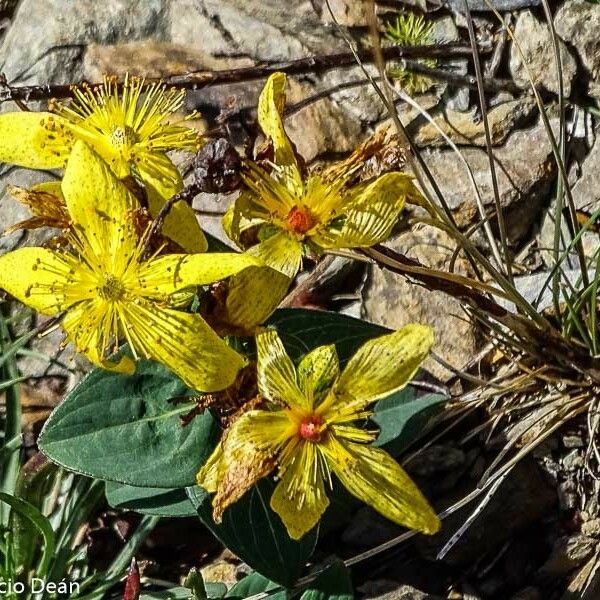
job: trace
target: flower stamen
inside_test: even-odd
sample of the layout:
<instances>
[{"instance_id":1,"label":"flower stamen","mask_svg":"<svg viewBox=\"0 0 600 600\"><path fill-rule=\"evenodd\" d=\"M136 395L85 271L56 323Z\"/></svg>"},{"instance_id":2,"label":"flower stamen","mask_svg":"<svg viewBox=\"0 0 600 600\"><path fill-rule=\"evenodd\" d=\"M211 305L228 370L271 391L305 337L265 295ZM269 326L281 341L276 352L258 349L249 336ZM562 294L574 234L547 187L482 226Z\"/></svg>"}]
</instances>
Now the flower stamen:
<instances>
[{"instance_id":1,"label":"flower stamen","mask_svg":"<svg viewBox=\"0 0 600 600\"><path fill-rule=\"evenodd\" d=\"M119 278L118 278L113 275L105 275L105 280L103 285L99 291L101 297L106 300L111 301L117 301L121 299L125 292L125 287Z\"/></svg>"},{"instance_id":2,"label":"flower stamen","mask_svg":"<svg viewBox=\"0 0 600 600\"><path fill-rule=\"evenodd\" d=\"M304 440L311 442L318 443L321 439L323 433L326 427L321 417L315 414L312 414L302 420L299 426L298 435Z\"/></svg>"},{"instance_id":3,"label":"flower stamen","mask_svg":"<svg viewBox=\"0 0 600 600\"><path fill-rule=\"evenodd\" d=\"M300 206L294 206L289 212L286 218L286 222L290 230L298 234L305 234L316 225L316 219L308 207Z\"/></svg>"}]
</instances>

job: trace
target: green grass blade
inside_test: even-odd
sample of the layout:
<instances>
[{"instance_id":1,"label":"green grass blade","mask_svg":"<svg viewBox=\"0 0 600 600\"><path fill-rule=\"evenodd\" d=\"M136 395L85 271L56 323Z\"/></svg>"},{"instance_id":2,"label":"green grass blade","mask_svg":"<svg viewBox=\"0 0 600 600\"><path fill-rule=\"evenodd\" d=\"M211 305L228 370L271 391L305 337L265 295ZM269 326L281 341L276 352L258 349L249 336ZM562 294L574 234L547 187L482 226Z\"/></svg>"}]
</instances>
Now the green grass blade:
<instances>
[{"instance_id":1,"label":"green grass blade","mask_svg":"<svg viewBox=\"0 0 600 600\"><path fill-rule=\"evenodd\" d=\"M15 383L6 389L6 417L3 448L15 438L19 438L21 434L21 418L22 414L18 387ZM6 358L5 349L11 342L10 332L4 320L4 311L0 311L0 360L6 360L0 371L0 376L5 380L11 381L19 378L15 356ZM20 445L9 453L4 462L4 467L0 475L0 492L10 495L14 493L20 466ZM9 521L10 509L8 503L0 503L0 525L6 527Z\"/></svg>"},{"instance_id":2,"label":"green grass blade","mask_svg":"<svg viewBox=\"0 0 600 600\"><path fill-rule=\"evenodd\" d=\"M44 577L47 573L55 551L55 536L49 521L41 514L39 510L29 503L21 499L2 492L0 492L0 501L8 505L15 511L23 517L29 520L40 532L44 541L44 548L37 573L39 577Z\"/></svg>"}]
</instances>

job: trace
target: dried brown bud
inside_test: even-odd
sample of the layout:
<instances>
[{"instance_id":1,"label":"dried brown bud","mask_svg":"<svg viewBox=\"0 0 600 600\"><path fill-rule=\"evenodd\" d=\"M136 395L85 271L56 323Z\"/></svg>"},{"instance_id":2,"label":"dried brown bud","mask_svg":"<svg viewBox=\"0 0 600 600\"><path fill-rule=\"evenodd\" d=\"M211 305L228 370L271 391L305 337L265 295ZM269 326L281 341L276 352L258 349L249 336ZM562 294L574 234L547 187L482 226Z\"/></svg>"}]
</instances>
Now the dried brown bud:
<instances>
[{"instance_id":1,"label":"dried brown bud","mask_svg":"<svg viewBox=\"0 0 600 600\"><path fill-rule=\"evenodd\" d=\"M130 565L128 572L123 596L123 600L138 600L140 596L140 572L135 558L133 558Z\"/></svg>"},{"instance_id":2,"label":"dried brown bud","mask_svg":"<svg viewBox=\"0 0 600 600\"><path fill-rule=\"evenodd\" d=\"M239 154L230 142L223 137L205 144L197 154L194 163L194 172L199 191L210 193L225 193L233 191L239 188L241 181L241 160Z\"/></svg>"}]
</instances>

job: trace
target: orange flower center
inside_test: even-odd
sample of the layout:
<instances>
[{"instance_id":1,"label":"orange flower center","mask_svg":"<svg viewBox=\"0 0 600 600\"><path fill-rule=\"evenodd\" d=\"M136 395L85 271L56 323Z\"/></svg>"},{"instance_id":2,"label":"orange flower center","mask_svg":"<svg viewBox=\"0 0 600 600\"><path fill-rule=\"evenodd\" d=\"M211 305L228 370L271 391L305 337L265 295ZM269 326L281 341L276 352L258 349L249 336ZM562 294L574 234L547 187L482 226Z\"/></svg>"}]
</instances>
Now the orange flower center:
<instances>
[{"instance_id":1,"label":"orange flower center","mask_svg":"<svg viewBox=\"0 0 600 600\"><path fill-rule=\"evenodd\" d=\"M324 430L323 421L319 416L313 414L303 419L300 425L298 432L301 438L308 441L316 442L320 441L322 434Z\"/></svg>"},{"instance_id":2,"label":"orange flower center","mask_svg":"<svg viewBox=\"0 0 600 600\"><path fill-rule=\"evenodd\" d=\"M309 209L305 207L294 206L287 215L286 220L289 229L298 234L304 234L312 228L316 224L316 220Z\"/></svg>"}]
</instances>

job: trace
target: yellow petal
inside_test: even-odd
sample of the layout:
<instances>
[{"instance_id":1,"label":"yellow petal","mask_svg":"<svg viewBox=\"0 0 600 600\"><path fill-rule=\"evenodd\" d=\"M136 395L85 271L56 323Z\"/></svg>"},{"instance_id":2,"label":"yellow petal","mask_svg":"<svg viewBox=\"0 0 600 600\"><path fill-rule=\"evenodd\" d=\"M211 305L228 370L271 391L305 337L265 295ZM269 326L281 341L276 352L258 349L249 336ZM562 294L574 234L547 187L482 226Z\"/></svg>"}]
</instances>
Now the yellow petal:
<instances>
[{"instance_id":1,"label":"yellow petal","mask_svg":"<svg viewBox=\"0 0 600 600\"><path fill-rule=\"evenodd\" d=\"M213 500L213 516L216 522L220 522L224 510L239 499L261 479L270 473L276 465L276 454L279 446L289 437L290 421L282 411L253 410L241 415L225 433L221 443L223 450L218 469L216 494Z\"/></svg>"},{"instance_id":2,"label":"yellow petal","mask_svg":"<svg viewBox=\"0 0 600 600\"><path fill-rule=\"evenodd\" d=\"M299 407L309 410L311 406L309 401L299 388L295 368L282 343L276 331L272 329L261 331L256 337L257 353L258 386L260 393L265 397L273 401L279 401L292 408Z\"/></svg>"},{"instance_id":3,"label":"yellow petal","mask_svg":"<svg viewBox=\"0 0 600 600\"><path fill-rule=\"evenodd\" d=\"M347 364L334 389L335 400L331 409L339 414L341 419L355 411L359 411L369 404L402 388L409 382L420 365L427 355L434 341L433 331L431 327L418 324L410 324L397 331L368 341L360 347Z\"/></svg>"},{"instance_id":4,"label":"yellow petal","mask_svg":"<svg viewBox=\"0 0 600 600\"><path fill-rule=\"evenodd\" d=\"M216 447L210 456L197 473L196 478L197 484L208 492L213 494L217 490L219 475L219 469L223 455L223 446L221 441Z\"/></svg>"},{"instance_id":5,"label":"yellow petal","mask_svg":"<svg viewBox=\"0 0 600 600\"><path fill-rule=\"evenodd\" d=\"M142 152L136 149L136 168L141 181L155 189L162 198L168 199L183 188L183 181L180 172L167 155L163 152L152 151L150 152Z\"/></svg>"},{"instance_id":6,"label":"yellow petal","mask_svg":"<svg viewBox=\"0 0 600 600\"><path fill-rule=\"evenodd\" d=\"M260 260L244 253L233 253L210 253L186 255L182 254L165 255L145 262L139 267L138 274L140 293L149 297L159 297L171 294L191 286L207 285L232 276L249 267L255 267L262 264Z\"/></svg>"},{"instance_id":7,"label":"yellow petal","mask_svg":"<svg viewBox=\"0 0 600 600\"><path fill-rule=\"evenodd\" d=\"M285 131L282 118L285 102L286 75L281 72L276 72L269 77L260 95L258 105L258 121L266 137L270 138L273 143L275 163L284 170L285 174L282 179L290 179L290 187L301 186L302 182L292 145Z\"/></svg>"},{"instance_id":8,"label":"yellow petal","mask_svg":"<svg viewBox=\"0 0 600 600\"><path fill-rule=\"evenodd\" d=\"M327 345L318 347L304 356L298 367L298 374L301 390L310 398L314 404L319 402L332 385L334 381L339 374L339 363L336 350L334 345Z\"/></svg>"},{"instance_id":9,"label":"yellow petal","mask_svg":"<svg viewBox=\"0 0 600 600\"><path fill-rule=\"evenodd\" d=\"M33 191L38 191L53 195L54 196L61 199L64 203L64 198L62 190L62 182L59 180L54 180L40 183L35 185L30 189Z\"/></svg>"},{"instance_id":10,"label":"yellow petal","mask_svg":"<svg viewBox=\"0 0 600 600\"><path fill-rule=\"evenodd\" d=\"M285 231L281 231L276 233L264 241L250 248L247 253L259 258L267 265L293 279L299 270L302 262L303 251L302 244L291 234Z\"/></svg>"},{"instance_id":11,"label":"yellow petal","mask_svg":"<svg viewBox=\"0 0 600 600\"><path fill-rule=\"evenodd\" d=\"M349 443L342 444L332 436L321 446L333 471L350 493L376 510L387 518L400 525L432 535L440 529L440 522L437 516L418 488L402 468L383 450L365 445ZM351 459L347 460L348 455Z\"/></svg>"},{"instance_id":12,"label":"yellow petal","mask_svg":"<svg viewBox=\"0 0 600 600\"><path fill-rule=\"evenodd\" d=\"M64 167L66 161L73 142L73 137L62 118L47 112L24 112L4 113L0 117L0 162L12 164L35 169L51 169Z\"/></svg>"},{"instance_id":13,"label":"yellow petal","mask_svg":"<svg viewBox=\"0 0 600 600\"><path fill-rule=\"evenodd\" d=\"M235 444L242 448L248 444L270 454L275 454L288 439L295 435L296 426L288 417L284 409L276 407L272 410L263 409L248 411L235 420L227 437L227 445L231 446ZM235 466L230 463L223 465L228 468Z\"/></svg>"},{"instance_id":14,"label":"yellow petal","mask_svg":"<svg viewBox=\"0 0 600 600\"><path fill-rule=\"evenodd\" d=\"M323 232L321 238L316 238L315 242L323 247L349 248L360 247L367 247L386 240L389 236L404 206L406 197L418 192L412 182L412 178L405 174L396 172L383 175L371 183L364 186L358 186L348 192L344 202L345 206L342 211L345 218L340 230L333 225Z\"/></svg>"},{"instance_id":15,"label":"yellow petal","mask_svg":"<svg viewBox=\"0 0 600 600\"><path fill-rule=\"evenodd\" d=\"M105 355L108 348L104 347L106 341L102 334L111 323L107 316L107 303L94 299L81 302L69 310L63 319L62 324L69 340L73 342L78 352L85 355L94 365L115 372L126 374L131 374L135 372L135 362L127 355L115 360L108 359Z\"/></svg>"},{"instance_id":16,"label":"yellow petal","mask_svg":"<svg viewBox=\"0 0 600 600\"><path fill-rule=\"evenodd\" d=\"M205 236L199 224L195 214L193 208L184 201L180 201L172 206L163 224L162 231L163 235L172 240L187 252L194 253L201 253L207 250L208 244ZM148 208L152 217L156 217L165 203L175 192L169 196L161 196L155 188L149 183L145 181L148 201Z\"/></svg>"},{"instance_id":17,"label":"yellow petal","mask_svg":"<svg viewBox=\"0 0 600 600\"><path fill-rule=\"evenodd\" d=\"M250 190L242 190L236 200L227 210L222 220L222 226L229 238L239 245L241 241L241 234L246 230L256 225L260 225L270 218L267 210L261 207L260 203L256 201L255 195Z\"/></svg>"},{"instance_id":18,"label":"yellow petal","mask_svg":"<svg viewBox=\"0 0 600 600\"><path fill-rule=\"evenodd\" d=\"M239 370L245 365L246 360L226 344L208 325L199 315L185 313L165 308L156 303L142 300L138 303L130 303L123 306L123 322L127 323L127 329L124 333L136 351L167 366L191 387L199 391L210 392L222 390L233 383Z\"/></svg>"},{"instance_id":19,"label":"yellow petal","mask_svg":"<svg viewBox=\"0 0 600 600\"><path fill-rule=\"evenodd\" d=\"M263 323L277 307L285 296L291 283L291 279L282 273L269 267L251 267L232 277L229 283L226 302L227 321L251 334L256 326Z\"/></svg>"},{"instance_id":20,"label":"yellow petal","mask_svg":"<svg viewBox=\"0 0 600 600\"><path fill-rule=\"evenodd\" d=\"M68 211L74 227L84 242L92 251L95 257L111 257L126 260L137 245L138 239L131 213L138 205L137 200L115 176L106 163L85 143L78 141L73 148L65 172L62 184L62 188ZM102 268L107 268L105 263Z\"/></svg>"},{"instance_id":21,"label":"yellow petal","mask_svg":"<svg viewBox=\"0 0 600 600\"><path fill-rule=\"evenodd\" d=\"M79 285L76 277L72 271L74 266L73 262L69 257L46 249L34 247L28 247L19 249L0 256L0 287L26 305L43 314L52 315L59 313L81 299L78 292Z\"/></svg>"},{"instance_id":22,"label":"yellow petal","mask_svg":"<svg viewBox=\"0 0 600 600\"><path fill-rule=\"evenodd\" d=\"M292 462L287 467L271 498L270 506L281 518L291 538L298 540L316 526L329 504L329 500L325 491L323 472L317 467L322 459L319 455L318 445L308 442L304 442L299 445Z\"/></svg>"}]
</instances>

